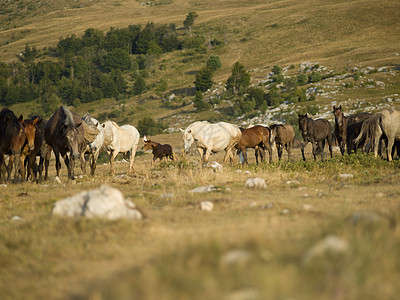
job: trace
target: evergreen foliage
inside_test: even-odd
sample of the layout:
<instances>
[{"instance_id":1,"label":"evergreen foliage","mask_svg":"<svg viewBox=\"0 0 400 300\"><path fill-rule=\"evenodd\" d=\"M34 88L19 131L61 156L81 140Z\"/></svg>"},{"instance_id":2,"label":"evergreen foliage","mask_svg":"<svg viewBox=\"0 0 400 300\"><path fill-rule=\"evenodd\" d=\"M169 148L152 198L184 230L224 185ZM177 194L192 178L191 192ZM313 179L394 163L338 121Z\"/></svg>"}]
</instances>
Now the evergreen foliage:
<instances>
[{"instance_id":1,"label":"evergreen foliage","mask_svg":"<svg viewBox=\"0 0 400 300\"><path fill-rule=\"evenodd\" d=\"M232 73L230 77L228 79L226 83L226 89L230 92L235 95L244 93L250 84L250 80L251 76L250 75L245 69L243 65L238 62L236 62L232 68Z\"/></svg>"},{"instance_id":2,"label":"evergreen foliage","mask_svg":"<svg viewBox=\"0 0 400 300\"><path fill-rule=\"evenodd\" d=\"M195 96L194 101L194 106L198 112L204 111L209 109L211 106L208 102L204 101L202 93L199 91L198 91Z\"/></svg>"},{"instance_id":3,"label":"evergreen foliage","mask_svg":"<svg viewBox=\"0 0 400 300\"><path fill-rule=\"evenodd\" d=\"M212 79L213 75L213 71L207 67L206 67L202 69L196 74L196 79L194 83L195 85L196 91L205 92L212 87L213 83Z\"/></svg>"}]
</instances>

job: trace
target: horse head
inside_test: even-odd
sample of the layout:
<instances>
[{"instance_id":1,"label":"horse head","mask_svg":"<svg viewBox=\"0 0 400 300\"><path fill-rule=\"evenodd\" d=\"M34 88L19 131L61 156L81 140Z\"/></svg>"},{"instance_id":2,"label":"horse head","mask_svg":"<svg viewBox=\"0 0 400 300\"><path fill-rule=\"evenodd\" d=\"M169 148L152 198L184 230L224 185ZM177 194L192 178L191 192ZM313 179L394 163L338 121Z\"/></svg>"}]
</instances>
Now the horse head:
<instances>
[{"instance_id":1,"label":"horse head","mask_svg":"<svg viewBox=\"0 0 400 300\"><path fill-rule=\"evenodd\" d=\"M341 105L338 107L333 106L333 113L335 117L335 122L339 127L343 126L343 121L344 117L342 109L342 107Z\"/></svg>"},{"instance_id":2,"label":"horse head","mask_svg":"<svg viewBox=\"0 0 400 300\"><path fill-rule=\"evenodd\" d=\"M184 149L185 153L189 153L191 145L192 145L194 141L194 137L193 137L191 129L186 129L184 132L182 137L184 145Z\"/></svg>"},{"instance_id":3,"label":"horse head","mask_svg":"<svg viewBox=\"0 0 400 300\"><path fill-rule=\"evenodd\" d=\"M67 146L70 152L70 155L72 159L79 159L80 155L79 148L80 141L79 137L80 133L79 131L82 124L83 123L79 123L74 126L68 125L64 125L63 128L63 134L67 141Z\"/></svg>"},{"instance_id":4,"label":"horse head","mask_svg":"<svg viewBox=\"0 0 400 300\"><path fill-rule=\"evenodd\" d=\"M299 122L299 128L302 132L303 135L307 135L307 122L308 118L307 113L304 115L298 114Z\"/></svg>"},{"instance_id":5,"label":"horse head","mask_svg":"<svg viewBox=\"0 0 400 300\"><path fill-rule=\"evenodd\" d=\"M39 122L39 117L34 118L36 119L30 120L24 120L23 124L26 137L26 139L29 150L33 150L35 146L35 141L37 126L38 120Z\"/></svg>"}]
</instances>

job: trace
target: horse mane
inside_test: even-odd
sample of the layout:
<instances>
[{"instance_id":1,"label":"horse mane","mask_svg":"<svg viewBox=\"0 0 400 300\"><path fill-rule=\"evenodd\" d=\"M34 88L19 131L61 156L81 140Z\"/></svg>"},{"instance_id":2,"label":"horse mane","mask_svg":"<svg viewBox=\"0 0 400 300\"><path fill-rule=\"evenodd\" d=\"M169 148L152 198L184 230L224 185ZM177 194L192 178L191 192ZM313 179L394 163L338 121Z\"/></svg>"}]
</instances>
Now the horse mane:
<instances>
[{"instance_id":1,"label":"horse mane","mask_svg":"<svg viewBox=\"0 0 400 300\"><path fill-rule=\"evenodd\" d=\"M286 127L282 124L273 124L269 126L270 130L272 130L278 127L283 127L286 131Z\"/></svg>"},{"instance_id":2,"label":"horse mane","mask_svg":"<svg viewBox=\"0 0 400 300\"><path fill-rule=\"evenodd\" d=\"M96 125L89 125L84 121L83 120L82 124L84 132L84 139L86 143L92 143L96 138L99 133L99 130L94 126Z\"/></svg>"},{"instance_id":3,"label":"horse mane","mask_svg":"<svg viewBox=\"0 0 400 300\"><path fill-rule=\"evenodd\" d=\"M75 122L73 118L72 112L66 107L65 106L61 106L60 110L61 109L65 116L65 125L70 126L74 126L75 128Z\"/></svg>"}]
</instances>

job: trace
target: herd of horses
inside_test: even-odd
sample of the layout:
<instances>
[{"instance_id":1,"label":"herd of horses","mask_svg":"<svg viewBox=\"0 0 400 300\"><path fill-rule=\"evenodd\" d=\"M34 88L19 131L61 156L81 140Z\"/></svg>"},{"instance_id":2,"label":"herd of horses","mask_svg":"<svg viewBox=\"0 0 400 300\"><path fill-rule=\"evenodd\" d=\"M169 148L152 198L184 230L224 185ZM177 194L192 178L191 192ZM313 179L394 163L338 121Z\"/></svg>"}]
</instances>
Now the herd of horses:
<instances>
[{"instance_id":1,"label":"herd of horses","mask_svg":"<svg viewBox=\"0 0 400 300\"><path fill-rule=\"evenodd\" d=\"M75 180L74 172L75 160L80 159L82 172L86 173L86 155L90 163L91 175L95 173L97 159L103 149L107 151L110 157L110 175L114 175L114 161L118 153L130 152L128 174L134 173L134 160L140 137L138 130L132 125L120 126L112 121L107 121L102 124L88 114L81 117L63 105L47 120L37 116L24 120L22 116L18 117L10 110L5 108L0 111L0 181L5 182L10 180L14 169L14 181L18 182L27 180L39 182L43 179L43 170L45 171L44 180L48 179L48 168L52 150L56 160L56 174L60 176L61 163L60 154L68 170L68 179ZM332 106L335 119L335 127L333 131L330 122L325 119L312 119L306 114L298 116L299 129L304 139L300 146L303 160L307 160L304 151L307 144L311 142L314 161L319 154L324 161L324 149L327 142L331 158L333 140L337 140L342 156L346 151L350 154L360 149L368 152L372 148L377 158L383 141L385 143L388 161L392 160L395 148L400 155L400 112L390 109L375 114L361 113L345 116L341 107ZM189 125L183 132L182 138L184 147L184 153L188 153L194 143L202 161L207 162L212 153L225 151L224 162L234 162L235 155L238 154L241 162L247 164L247 148L255 149L256 162L263 161L268 150L270 163L271 162L273 145L275 143L280 161L285 147L290 161L296 132L291 124L256 125L248 128L241 128L236 125L223 122L212 124L206 121L198 121ZM151 149L153 153L152 167L156 159L177 159L170 144L155 143L144 136L144 151ZM6 157L10 158L6 164Z\"/></svg>"}]
</instances>

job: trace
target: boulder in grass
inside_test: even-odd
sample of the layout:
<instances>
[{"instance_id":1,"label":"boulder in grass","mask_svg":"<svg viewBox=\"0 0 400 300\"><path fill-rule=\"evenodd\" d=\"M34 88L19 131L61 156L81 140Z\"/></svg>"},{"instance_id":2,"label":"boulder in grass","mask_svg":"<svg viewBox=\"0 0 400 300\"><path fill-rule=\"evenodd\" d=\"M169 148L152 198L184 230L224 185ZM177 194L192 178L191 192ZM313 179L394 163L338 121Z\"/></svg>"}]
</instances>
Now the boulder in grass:
<instances>
[{"instance_id":1,"label":"boulder in grass","mask_svg":"<svg viewBox=\"0 0 400 300\"><path fill-rule=\"evenodd\" d=\"M69 217L79 217L77 216L92 218L102 218L111 220L122 219L127 219L140 220L144 218L143 213L139 210L133 202L124 200L124 197L120 191L107 185L102 185L98 189L82 192L71 197L60 200L55 203L52 213L55 215Z\"/></svg>"},{"instance_id":2,"label":"boulder in grass","mask_svg":"<svg viewBox=\"0 0 400 300\"><path fill-rule=\"evenodd\" d=\"M267 187L264 179L258 177L256 178L251 178L247 179L245 184L247 188L256 189L266 189L266 187Z\"/></svg>"},{"instance_id":3,"label":"boulder in grass","mask_svg":"<svg viewBox=\"0 0 400 300\"><path fill-rule=\"evenodd\" d=\"M214 206L212 202L208 201L202 201L200 204L200 206L201 210L206 211L212 211Z\"/></svg>"}]
</instances>

